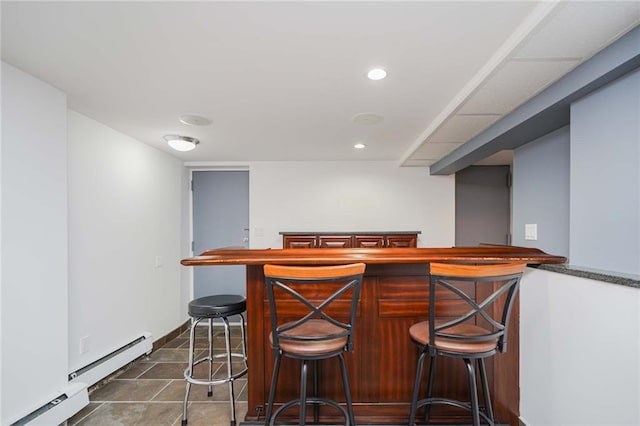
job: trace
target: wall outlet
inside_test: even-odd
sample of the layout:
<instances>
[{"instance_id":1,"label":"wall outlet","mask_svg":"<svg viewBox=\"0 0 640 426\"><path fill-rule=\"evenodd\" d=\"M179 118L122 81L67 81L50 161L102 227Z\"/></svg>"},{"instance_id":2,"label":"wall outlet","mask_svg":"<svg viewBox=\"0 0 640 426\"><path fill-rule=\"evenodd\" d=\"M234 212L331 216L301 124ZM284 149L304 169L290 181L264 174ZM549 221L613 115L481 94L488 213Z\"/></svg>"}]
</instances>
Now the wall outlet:
<instances>
[{"instance_id":1,"label":"wall outlet","mask_svg":"<svg viewBox=\"0 0 640 426\"><path fill-rule=\"evenodd\" d=\"M85 336L80 339L80 346L79 351L80 349L80 355L87 354L90 350L90 336Z\"/></svg>"},{"instance_id":2,"label":"wall outlet","mask_svg":"<svg viewBox=\"0 0 640 426\"><path fill-rule=\"evenodd\" d=\"M537 240L537 224L525 224L525 240Z\"/></svg>"}]
</instances>

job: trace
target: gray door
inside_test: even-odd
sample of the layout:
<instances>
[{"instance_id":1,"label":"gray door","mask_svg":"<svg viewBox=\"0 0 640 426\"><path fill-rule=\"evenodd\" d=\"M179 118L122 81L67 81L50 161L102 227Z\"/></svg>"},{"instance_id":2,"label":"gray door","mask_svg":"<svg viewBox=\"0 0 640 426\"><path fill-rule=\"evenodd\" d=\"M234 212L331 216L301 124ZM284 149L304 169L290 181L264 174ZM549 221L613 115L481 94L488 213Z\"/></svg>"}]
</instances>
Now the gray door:
<instances>
[{"instance_id":1,"label":"gray door","mask_svg":"<svg viewBox=\"0 0 640 426\"><path fill-rule=\"evenodd\" d=\"M194 171L192 176L193 182L193 239L194 255L209 249L232 246L243 246L248 248L249 202L249 171ZM240 294L245 295L245 283L246 275L244 266L203 266L194 268L194 298L217 294Z\"/></svg>"},{"instance_id":2,"label":"gray door","mask_svg":"<svg viewBox=\"0 0 640 426\"><path fill-rule=\"evenodd\" d=\"M509 166L471 166L456 173L455 192L455 246L476 246L481 243L496 244L510 244L510 197L509 180L510 170Z\"/></svg>"}]
</instances>

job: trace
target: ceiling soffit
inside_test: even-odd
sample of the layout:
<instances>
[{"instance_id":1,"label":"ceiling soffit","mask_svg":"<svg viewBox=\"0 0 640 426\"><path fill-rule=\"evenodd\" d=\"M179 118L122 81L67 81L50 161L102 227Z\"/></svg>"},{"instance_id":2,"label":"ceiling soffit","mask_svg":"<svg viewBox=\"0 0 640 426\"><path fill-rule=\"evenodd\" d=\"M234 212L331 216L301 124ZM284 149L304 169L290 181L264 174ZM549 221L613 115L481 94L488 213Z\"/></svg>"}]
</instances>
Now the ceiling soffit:
<instances>
[{"instance_id":1,"label":"ceiling soffit","mask_svg":"<svg viewBox=\"0 0 640 426\"><path fill-rule=\"evenodd\" d=\"M502 47L501 52L495 55L443 112L425 131L401 160L401 166L431 165L479 134L524 103L531 99L579 65L616 40L640 23L640 2L552 2L541 4ZM497 162L510 160L510 155L499 155L494 157ZM452 149L447 152L443 144ZM487 150L486 155L496 152Z\"/></svg>"}]
</instances>

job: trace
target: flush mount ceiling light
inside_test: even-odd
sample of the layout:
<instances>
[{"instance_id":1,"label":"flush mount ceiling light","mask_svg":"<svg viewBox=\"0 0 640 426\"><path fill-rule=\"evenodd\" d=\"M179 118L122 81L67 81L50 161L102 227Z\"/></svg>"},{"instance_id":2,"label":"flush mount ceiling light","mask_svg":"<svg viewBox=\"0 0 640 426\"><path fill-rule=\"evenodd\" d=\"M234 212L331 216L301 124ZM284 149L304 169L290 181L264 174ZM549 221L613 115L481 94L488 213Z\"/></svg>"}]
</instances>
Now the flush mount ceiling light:
<instances>
[{"instance_id":1,"label":"flush mount ceiling light","mask_svg":"<svg viewBox=\"0 0 640 426\"><path fill-rule=\"evenodd\" d=\"M354 143L354 148L357 149L363 149L367 146L363 143L356 143L355 145Z\"/></svg>"},{"instance_id":2,"label":"flush mount ceiling light","mask_svg":"<svg viewBox=\"0 0 640 426\"><path fill-rule=\"evenodd\" d=\"M367 75L369 79L374 80L380 80L385 78L387 74L385 70L380 68L376 68L369 71Z\"/></svg>"},{"instance_id":3,"label":"flush mount ceiling light","mask_svg":"<svg viewBox=\"0 0 640 426\"><path fill-rule=\"evenodd\" d=\"M199 126L205 126L210 125L212 121L205 117L197 115L191 114L187 114L179 116L179 121L186 125Z\"/></svg>"},{"instance_id":4,"label":"flush mount ceiling light","mask_svg":"<svg viewBox=\"0 0 640 426\"><path fill-rule=\"evenodd\" d=\"M198 139L185 136L175 135L165 135L164 138L168 143L171 148L178 151L184 152L193 150L199 143Z\"/></svg>"}]
</instances>

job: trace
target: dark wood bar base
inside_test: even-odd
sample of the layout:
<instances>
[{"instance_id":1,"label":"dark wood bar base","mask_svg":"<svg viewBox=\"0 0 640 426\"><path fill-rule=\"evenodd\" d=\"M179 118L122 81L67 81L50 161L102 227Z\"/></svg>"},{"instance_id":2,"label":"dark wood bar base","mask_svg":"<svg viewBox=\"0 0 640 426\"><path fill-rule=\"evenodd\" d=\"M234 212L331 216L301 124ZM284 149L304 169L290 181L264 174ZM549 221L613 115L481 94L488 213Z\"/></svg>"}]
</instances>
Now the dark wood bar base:
<instances>
[{"instance_id":1,"label":"dark wood bar base","mask_svg":"<svg viewBox=\"0 0 640 426\"><path fill-rule=\"evenodd\" d=\"M247 319L249 371L248 376L248 409L244 424L262 424L274 361L267 337L270 330L266 292L264 286L263 265L267 263L298 265L344 264L359 261L367 264L356 322L354 352L345 355L357 424L407 425L418 351L409 339L408 328L416 322L428 319L428 293L429 263L436 261L475 263L522 261L532 264L565 262L565 258L546 254L534 248L493 247L434 249L367 249L211 250L181 263L189 265L247 264ZM518 426L519 408L519 350L518 330L519 310L516 302L512 316L508 351L487 360L487 373L497 422ZM469 401L465 364L458 360L439 358L434 394ZM286 360L282 364L276 402L280 403L296 398L299 387L299 363L294 360ZM338 365L330 361L322 364L319 374L321 395L340 401L343 397ZM432 423L470 423L470 418L464 411L448 406L433 406ZM343 425L345 421L328 408L320 407L321 421ZM461 307L444 303L436 308L436 314L444 316ZM469 282L472 291L491 291ZM298 410L292 409L288 414L291 421L296 418Z\"/></svg>"}]
</instances>

